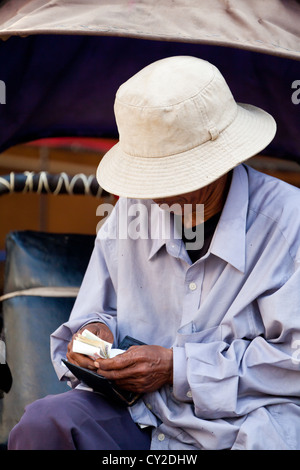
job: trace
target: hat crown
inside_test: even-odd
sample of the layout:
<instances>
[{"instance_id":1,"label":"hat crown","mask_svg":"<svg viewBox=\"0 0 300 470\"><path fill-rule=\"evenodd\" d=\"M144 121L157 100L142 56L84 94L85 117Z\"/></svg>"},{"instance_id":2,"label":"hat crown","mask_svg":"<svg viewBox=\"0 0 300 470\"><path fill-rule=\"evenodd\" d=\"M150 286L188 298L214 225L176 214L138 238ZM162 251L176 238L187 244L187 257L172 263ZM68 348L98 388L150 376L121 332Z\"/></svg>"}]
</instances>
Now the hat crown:
<instances>
[{"instance_id":1,"label":"hat crown","mask_svg":"<svg viewBox=\"0 0 300 470\"><path fill-rule=\"evenodd\" d=\"M178 56L160 60L146 67L132 77L120 87L117 93L115 103L115 113L119 134L121 147L128 155L143 157L165 157L187 151L208 141L217 139L220 133L233 122L237 114L237 106L229 88L219 70L208 62L194 57L184 56Z\"/></svg>"}]
</instances>

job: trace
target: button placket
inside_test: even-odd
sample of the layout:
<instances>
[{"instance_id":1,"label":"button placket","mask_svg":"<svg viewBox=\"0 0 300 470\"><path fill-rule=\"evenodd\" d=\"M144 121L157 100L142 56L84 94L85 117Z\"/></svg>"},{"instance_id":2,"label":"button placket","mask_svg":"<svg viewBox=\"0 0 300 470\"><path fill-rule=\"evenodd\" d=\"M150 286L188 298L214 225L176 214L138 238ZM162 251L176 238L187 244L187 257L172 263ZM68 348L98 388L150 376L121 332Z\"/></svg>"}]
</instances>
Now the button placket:
<instances>
[{"instance_id":1,"label":"button placket","mask_svg":"<svg viewBox=\"0 0 300 470\"><path fill-rule=\"evenodd\" d=\"M186 289L186 293L183 302L183 310L182 325L190 321L195 319L200 306L201 298L201 293L203 278L203 268L199 266L194 266L187 270L185 280Z\"/></svg>"}]
</instances>

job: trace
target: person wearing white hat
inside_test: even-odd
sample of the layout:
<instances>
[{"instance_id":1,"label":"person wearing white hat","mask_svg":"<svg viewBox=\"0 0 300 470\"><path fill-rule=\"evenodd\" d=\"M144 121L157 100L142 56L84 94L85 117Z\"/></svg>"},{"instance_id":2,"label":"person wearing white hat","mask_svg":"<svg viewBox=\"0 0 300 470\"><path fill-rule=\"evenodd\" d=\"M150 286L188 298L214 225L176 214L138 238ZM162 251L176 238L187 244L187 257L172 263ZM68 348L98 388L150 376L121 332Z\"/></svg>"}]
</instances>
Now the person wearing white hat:
<instances>
[{"instance_id":1,"label":"person wearing white hat","mask_svg":"<svg viewBox=\"0 0 300 470\"><path fill-rule=\"evenodd\" d=\"M119 197L114 210L98 233L93 254L69 321L54 332L51 338L53 363L60 380L71 380L73 389L56 397L47 397L32 404L10 435L9 448L115 449L209 450L226 449L300 449L300 397L299 353L300 349L300 256L300 189L256 171L243 162L264 149L273 139L277 128L273 117L257 107L236 103L222 75L214 65L195 57L179 56L160 60L144 68L121 86L116 94L115 111L120 140L101 160L97 173L99 185ZM72 363L94 371L126 390L142 394L132 407L113 406L100 395L83 389L60 361L66 357ZM113 358L96 360L72 350L74 335L86 328L115 346L127 335L144 342Z\"/></svg>"}]
</instances>

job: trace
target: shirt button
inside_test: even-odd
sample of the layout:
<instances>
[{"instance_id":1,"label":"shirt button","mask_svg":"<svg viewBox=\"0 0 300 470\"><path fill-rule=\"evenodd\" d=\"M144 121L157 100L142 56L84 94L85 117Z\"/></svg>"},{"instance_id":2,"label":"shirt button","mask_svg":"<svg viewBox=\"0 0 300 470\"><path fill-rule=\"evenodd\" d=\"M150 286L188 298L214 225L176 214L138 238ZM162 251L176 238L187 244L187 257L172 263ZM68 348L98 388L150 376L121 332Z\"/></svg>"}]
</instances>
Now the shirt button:
<instances>
[{"instance_id":1,"label":"shirt button","mask_svg":"<svg viewBox=\"0 0 300 470\"><path fill-rule=\"evenodd\" d=\"M163 441L165 439L165 435L162 433L161 432L158 436L158 440L161 441Z\"/></svg>"},{"instance_id":2,"label":"shirt button","mask_svg":"<svg viewBox=\"0 0 300 470\"><path fill-rule=\"evenodd\" d=\"M197 288L197 287L196 283L192 282L189 284L189 289L193 291Z\"/></svg>"},{"instance_id":3,"label":"shirt button","mask_svg":"<svg viewBox=\"0 0 300 470\"><path fill-rule=\"evenodd\" d=\"M152 407L150 403L147 403L146 405L149 410L152 410Z\"/></svg>"},{"instance_id":4,"label":"shirt button","mask_svg":"<svg viewBox=\"0 0 300 470\"><path fill-rule=\"evenodd\" d=\"M192 392L189 390L186 394L188 398L192 398Z\"/></svg>"}]
</instances>

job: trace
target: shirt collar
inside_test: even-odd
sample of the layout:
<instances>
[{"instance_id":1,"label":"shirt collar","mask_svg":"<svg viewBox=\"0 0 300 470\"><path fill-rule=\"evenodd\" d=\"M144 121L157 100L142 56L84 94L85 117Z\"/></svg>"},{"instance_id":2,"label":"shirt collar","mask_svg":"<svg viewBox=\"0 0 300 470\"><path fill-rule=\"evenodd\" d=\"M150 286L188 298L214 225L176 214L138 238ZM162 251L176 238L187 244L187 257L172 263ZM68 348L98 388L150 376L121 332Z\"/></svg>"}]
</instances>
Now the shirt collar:
<instances>
[{"instance_id":1,"label":"shirt collar","mask_svg":"<svg viewBox=\"0 0 300 470\"><path fill-rule=\"evenodd\" d=\"M232 180L229 192L218 224L210 247L210 252L223 259L241 272L245 272L246 254L246 221L248 206L248 178L246 169L244 165L240 165L233 170Z\"/></svg>"},{"instance_id":2,"label":"shirt collar","mask_svg":"<svg viewBox=\"0 0 300 470\"><path fill-rule=\"evenodd\" d=\"M248 179L246 170L243 165L240 165L233 170L232 180L228 195L209 250L213 254L223 259L237 269L244 273L245 268L246 248L245 244L246 240L246 220L248 205ZM152 233L152 244L149 255L149 260L160 250L163 245L166 245L169 252L174 256L178 257L182 248L181 240L174 229L172 217L158 206L152 212L152 227L154 227L154 233Z\"/></svg>"},{"instance_id":3,"label":"shirt collar","mask_svg":"<svg viewBox=\"0 0 300 470\"><path fill-rule=\"evenodd\" d=\"M174 225L173 217L166 211L161 209L159 206L152 201L151 220L151 225L152 229L151 233L152 239L152 244L148 259L150 260L160 249L165 244L170 254L178 258L181 248L181 235L176 231L176 227Z\"/></svg>"}]
</instances>

